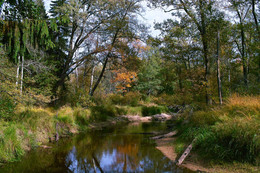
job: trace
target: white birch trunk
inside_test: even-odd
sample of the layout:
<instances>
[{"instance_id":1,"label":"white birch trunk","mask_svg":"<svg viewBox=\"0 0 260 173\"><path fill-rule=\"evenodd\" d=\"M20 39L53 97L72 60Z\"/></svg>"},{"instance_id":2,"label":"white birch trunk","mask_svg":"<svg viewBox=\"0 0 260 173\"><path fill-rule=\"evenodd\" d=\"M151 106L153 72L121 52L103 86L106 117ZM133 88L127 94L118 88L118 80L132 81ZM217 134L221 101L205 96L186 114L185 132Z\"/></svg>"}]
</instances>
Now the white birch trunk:
<instances>
[{"instance_id":1,"label":"white birch trunk","mask_svg":"<svg viewBox=\"0 0 260 173\"><path fill-rule=\"evenodd\" d=\"M16 79L16 87L18 87L19 79L20 63L20 57L19 55L18 60L17 70Z\"/></svg>"},{"instance_id":2,"label":"white birch trunk","mask_svg":"<svg viewBox=\"0 0 260 173\"><path fill-rule=\"evenodd\" d=\"M93 67L91 73L91 77L90 86L89 93L91 93L94 79L95 66L93 63Z\"/></svg>"},{"instance_id":3,"label":"white birch trunk","mask_svg":"<svg viewBox=\"0 0 260 173\"><path fill-rule=\"evenodd\" d=\"M218 30L217 41L217 74L218 88L219 102L221 106L222 104L222 89L221 80L220 65L220 34Z\"/></svg>"},{"instance_id":4,"label":"white birch trunk","mask_svg":"<svg viewBox=\"0 0 260 173\"><path fill-rule=\"evenodd\" d=\"M22 56L21 70L21 78L20 89L20 93L22 96L23 88L23 78L24 64L24 56Z\"/></svg>"}]
</instances>

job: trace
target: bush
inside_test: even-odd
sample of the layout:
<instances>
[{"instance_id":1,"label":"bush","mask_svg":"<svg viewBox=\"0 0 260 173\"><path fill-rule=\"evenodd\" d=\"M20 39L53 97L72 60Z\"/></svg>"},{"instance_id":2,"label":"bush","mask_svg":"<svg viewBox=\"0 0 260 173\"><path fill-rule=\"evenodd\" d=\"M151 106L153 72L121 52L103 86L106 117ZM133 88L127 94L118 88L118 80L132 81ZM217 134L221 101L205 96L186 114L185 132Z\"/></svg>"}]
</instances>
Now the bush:
<instances>
[{"instance_id":1,"label":"bush","mask_svg":"<svg viewBox=\"0 0 260 173\"><path fill-rule=\"evenodd\" d=\"M109 100L110 100L112 104L118 105L122 105L123 103L123 99L124 99L122 95L120 94L113 94L109 95Z\"/></svg>"},{"instance_id":2,"label":"bush","mask_svg":"<svg viewBox=\"0 0 260 173\"><path fill-rule=\"evenodd\" d=\"M110 100L112 104L119 105L126 105L137 106L139 102L140 98L141 100L141 95L139 93L135 92L129 92L127 93L123 96L119 94L113 94L109 96L109 100Z\"/></svg>"},{"instance_id":3,"label":"bush","mask_svg":"<svg viewBox=\"0 0 260 173\"><path fill-rule=\"evenodd\" d=\"M173 95L161 94L160 96L153 98L153 102L159 105L164 105L169 106L180 105L191 104L192 102L192 95L191 95L187 93L178 93L177 95Z\"/></svg>"},{"instance_id":4,"label":"bush","mask_svg":"<svg viewBox=\"0 0 260 173\"><path fill-rule=\"evenodd\" d=\"M116 114L119 115L126 115L128 112L126 108L122 107L116 107Z\"/></svg>"},{"instance_id":5,"label":"bush","mask_svg":"<svg viewBox=\"0 0 260 173\"><path fill-rule=\"evenodd\" d=\"M133 106L138 106L138 104L141 98L141 95L137 92L129 92L125 94L123 101L125 104Z\"/></svg>"},{"instance_id":6,"label":"bush","mask_svg":"<svg viewBox=\"0 0 260 173\"><path fill-rule=\"evenodd\" d=\"M150 106L152 107L143 106L142 109L142 116L151 116L157 114L159 114L163 112L167 112L168 111L166 107L162 106Z\"/></svg>"}]
</instances>

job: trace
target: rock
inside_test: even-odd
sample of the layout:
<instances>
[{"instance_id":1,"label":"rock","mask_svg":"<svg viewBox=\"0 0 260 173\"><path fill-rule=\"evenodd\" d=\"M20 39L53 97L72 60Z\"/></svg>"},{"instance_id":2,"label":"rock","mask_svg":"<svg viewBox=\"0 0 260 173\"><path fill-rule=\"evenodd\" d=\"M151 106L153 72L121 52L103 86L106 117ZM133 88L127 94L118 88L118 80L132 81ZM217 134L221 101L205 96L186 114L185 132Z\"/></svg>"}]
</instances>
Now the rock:
<instances>
[{"instance_id":1,"label":"rock","mask_svg":"<svg viewBox=\"0 0 260 173\"><path fill-rule=\"evenodd\" d=\"M164 113L160 114L157 114L153 116L153 120L156 121L164 121L172 119L172 116Z\"/></svg>"}]
</instances>

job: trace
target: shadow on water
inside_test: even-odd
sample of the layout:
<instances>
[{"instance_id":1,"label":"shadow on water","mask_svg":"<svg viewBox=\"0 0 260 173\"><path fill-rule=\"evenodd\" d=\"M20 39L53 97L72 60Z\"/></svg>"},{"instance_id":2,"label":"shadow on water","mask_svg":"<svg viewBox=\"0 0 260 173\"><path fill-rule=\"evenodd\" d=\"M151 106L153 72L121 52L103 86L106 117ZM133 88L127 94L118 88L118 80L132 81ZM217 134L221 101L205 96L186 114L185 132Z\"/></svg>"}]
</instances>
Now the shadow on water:
<instances>
[{"instance_id":1,"label":"shadow on water","mask_svg":"<svg viewBox=\"0 0 260 173\"><path fill-rule=\"evenodd\" d=\"M11 173L49 172L167 172L190 173L191 171L182 169L174 165L174 163L164 156L160 151L156 149L154 141L150 139L151 133L156 132L164 132L168 130L170 124L164 123L144 123L140 124L123 125L114 127L106 128L102 130L94 130L90 132L76 135L70 138L62 139L58 142L54 144L48 144L53 148L47 149L38 148L28 153L20 162L10 163L1 168L0 167L0 172Z\"/></svg>"}]
</instances>

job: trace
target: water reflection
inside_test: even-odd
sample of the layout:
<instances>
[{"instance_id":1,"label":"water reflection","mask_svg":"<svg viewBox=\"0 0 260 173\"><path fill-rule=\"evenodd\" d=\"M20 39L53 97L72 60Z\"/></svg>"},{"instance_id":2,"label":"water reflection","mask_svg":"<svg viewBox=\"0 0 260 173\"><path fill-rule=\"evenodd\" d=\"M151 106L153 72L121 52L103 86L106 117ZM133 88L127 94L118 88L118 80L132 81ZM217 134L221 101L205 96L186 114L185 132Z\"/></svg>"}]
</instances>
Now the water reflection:
<instances>
[{"instance_id":1,"label":"water reflection","mask_svg":"<svg viewBox=\"0 0 260 173\"><path fill-rule=\"evenodd\" d=\"M110 128L99 131L94 131L84 134L77 135L70 139L63 139L56 144L52 144L53 149L38 149L27 154L25 158L20 162L7 165L0 170L0 172L70 172L138 172L189 172L191 171L178 169L168 158L164 157L160 151L156 150L154 141L150 140L149 135L145 135L150 132L164 130L167 128L167 124L138 124L140 125L128 126L123 126L115 128Z\"/></svg>"}]
</instances>

